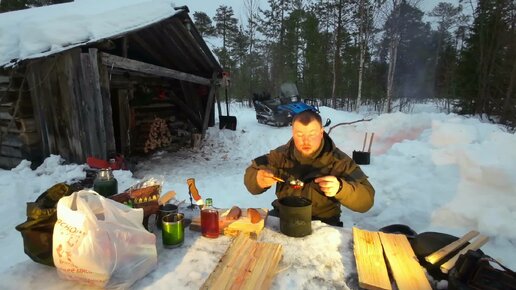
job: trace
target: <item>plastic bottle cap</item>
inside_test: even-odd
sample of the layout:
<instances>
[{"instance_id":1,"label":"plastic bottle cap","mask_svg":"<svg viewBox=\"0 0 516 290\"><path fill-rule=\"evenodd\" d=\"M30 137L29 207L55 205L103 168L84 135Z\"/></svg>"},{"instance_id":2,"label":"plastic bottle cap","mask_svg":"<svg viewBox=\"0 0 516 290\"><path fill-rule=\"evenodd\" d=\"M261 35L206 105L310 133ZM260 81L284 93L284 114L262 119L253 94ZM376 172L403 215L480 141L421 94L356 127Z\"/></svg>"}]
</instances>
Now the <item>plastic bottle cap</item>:
<instances>
[{"instance_id":1,"label":"plastic bottle cap","mask_svg":"<svg viewBox=\"0 0 516 290\"><path fill-rule=\"evenodd\" d=\"M207 198L205 204L207 206L212 206L212 198Z\"/></svg>"}]
</instances>

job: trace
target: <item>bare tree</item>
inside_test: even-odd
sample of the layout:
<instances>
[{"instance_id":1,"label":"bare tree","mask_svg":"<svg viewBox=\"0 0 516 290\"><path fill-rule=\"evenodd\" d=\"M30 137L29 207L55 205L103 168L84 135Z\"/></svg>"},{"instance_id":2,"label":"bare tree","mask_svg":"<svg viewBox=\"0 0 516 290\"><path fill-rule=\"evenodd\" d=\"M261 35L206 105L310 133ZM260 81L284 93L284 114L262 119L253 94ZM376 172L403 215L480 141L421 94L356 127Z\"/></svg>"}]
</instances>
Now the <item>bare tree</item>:
<instances>
[{"instance_id":1,"label":"bare tree","mask_svg":"<svg viewBox=\"0 0 516 290\"><path fill-rule=\"evenodd\" d=\"M255 73L254 69L255 67L253 59L254 49L254 44L256 37L256 31L257 19L259 0L244 0L244 6L246 11L247 23L247 35L249 43L248 54L248 65L249 87L249 102L252 102L251 98L253 90L253 81Z\"/></svg>"},{"instance_id":2,"label":"bare tree","mask_svg":"<svg viewBox=\"0 0 516 290\"><path fill-rule=\"evenodd\" d=\"M372 16L375 10L376 4L381 5L382 0L374 0L372 5L369 0L360 0L358 4L358 26L359 58L358 79L358 83L357 100L355 110L358 111L360 107L362 95L362 90L364 70L365 59L373 29L374 29Z\"/></svg>"},{"instance_id":3,"label":"bare tree","mask_svg":"<svg viewBox=\"0 0 516 290\"><path fill-rule=\"evenodd\" d=\"M339 0L336 8L337 10L337 18L335 32L335 44L333 68L333 72L332 95L332 107L335 108L337 107L336 95L337 79L340 74L340 52L342 37L342 20L343 0Z\"/></svg>"}]
</instances>

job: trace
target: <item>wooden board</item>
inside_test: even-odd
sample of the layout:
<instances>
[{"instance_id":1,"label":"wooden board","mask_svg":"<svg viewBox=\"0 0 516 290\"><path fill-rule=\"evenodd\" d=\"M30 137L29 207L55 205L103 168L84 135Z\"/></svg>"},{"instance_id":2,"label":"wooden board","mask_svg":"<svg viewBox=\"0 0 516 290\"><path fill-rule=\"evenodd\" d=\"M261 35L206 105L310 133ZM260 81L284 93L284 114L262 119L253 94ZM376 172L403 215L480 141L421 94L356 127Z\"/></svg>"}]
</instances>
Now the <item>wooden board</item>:
<instances>
[{"instance_id":1,"label":"wooden board","mask_svg":"<svg viewBox=\"0 0 516 290\"><path fill-rule=\"evenodd\" d=\"M459 239L447 245L440 249L425 257L426 261L432 264L434 264L441 260L445 256L461 247L471 239L479 235L479 231L469 231L468 233L463 236Z\"/></svg>"},{"instance_id":2,"label":"wooden board","mask_svg":"<svg viewBox=\"0 0 516 290\"><path fill-rule=\"evenodd\" d=\"M247 208L241 208L242 212L242 216L237 220L226 220L225 218L229 211L229 209L218 209L219 213L219 229L221 234L234 237L238 235L241 232L249 236L256 237L260 234L264 227L268 214L268 209L264 208L257 208L262 218L258 223L253 224L247 216ZM190 230L201 231L200 222L200 216L193 218L190 226Z\"/></svg>"},{"instance_id":3,"label":"wooden board","mask_svg":"<svg viewBox=\"0 0 516 290\"><path fill-rule=\"evenodd\" d=\"M427 289L430 290L432 289L427 278L414 253L405 235L399 234L388 234L380 232L379 235L384 249L385 255L396 283L399 290L411 290L416 289L423 290Z\"/></svg>"},{"instance_id":4,"label":"wooden board","mask_svg":"<svg viewBox=\"0 0 516 290\"><path fill-rule=\"evenodd\" d=\"M384 259L382 245L379 236L377 232L370 232L353 227L353 237L355 261L356 261L358 274L359 284L360 287L366 289L392 289Z\"/></svg>"},{"instance_id":5,"label":"wooden board","mask_svg":"<svg viewBox=\"0 0 516 290\"><path fill-rule=\"evenodd\" d=\"M239 234L234 240L214 270L203 284L200 289L214 289L218 290L227 289L269 289L273 279L277 272L277 267L281 259L282 253L282 247L280 244L259 242L253 240L243 234Z\"/></svg>"},{"instance_id":6,"label":"wooden board","mask_svg":"<svg viewBox=\"0 0 516 290\"><path fill-rule=\"evenodd\" d=\"M459 256L466 253L469 250L477 250L487 242L489 238L487 236L481 235L480 235L470 244L463 249L453 257L445 263L444 264L440 266L441 271L446 274L447 273L453 268Z\"/></svg>"}]
</instances>

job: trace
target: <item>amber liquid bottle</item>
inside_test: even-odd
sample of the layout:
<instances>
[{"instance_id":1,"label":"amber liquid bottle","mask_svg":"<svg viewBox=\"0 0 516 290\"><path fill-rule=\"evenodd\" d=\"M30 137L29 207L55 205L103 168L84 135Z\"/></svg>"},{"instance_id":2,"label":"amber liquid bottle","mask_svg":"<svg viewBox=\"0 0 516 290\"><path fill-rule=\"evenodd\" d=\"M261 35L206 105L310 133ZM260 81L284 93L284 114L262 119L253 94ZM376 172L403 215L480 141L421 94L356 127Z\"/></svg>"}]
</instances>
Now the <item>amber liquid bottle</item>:
<instances>
[{"instance_id":1,"label":"amber liquid bottle","mask_svg":"<svg viewBox=\"0 0 516 290\"><path fill-rule=\"evenodd\" d=\"M203 236L209 238L217 238L219 235L219 214L217 210L213 207L211 198L207 198L205 205L201 211L201 231Z\"/></svg>"}]
</instances>

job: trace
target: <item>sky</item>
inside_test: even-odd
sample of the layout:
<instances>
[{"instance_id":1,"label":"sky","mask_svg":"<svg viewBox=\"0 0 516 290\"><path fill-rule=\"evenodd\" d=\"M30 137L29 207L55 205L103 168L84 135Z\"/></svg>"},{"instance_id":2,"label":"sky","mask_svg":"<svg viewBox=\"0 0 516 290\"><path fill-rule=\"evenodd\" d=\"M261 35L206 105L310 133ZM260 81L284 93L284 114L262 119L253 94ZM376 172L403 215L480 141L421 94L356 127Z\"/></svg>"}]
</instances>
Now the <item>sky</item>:
<instances>
[{"instance_id":1,"label":"sky","mask_svg":"<svg viewBox=\"0 0 516 290\"><path fill-rule=\"evenodd\" d=\"M200 11L205 12L208 16L213 17L217 8L222 5L232 6L236 17L238 18L240 23L242 21L241 17L245 18L245 9L244 0L213 0L209 1L201 0L192 0L184 1L175 0L176 6L187 5L192 13L196 11ZM419 5L424 12L430 11L440 2L447 2L452 4L457 5L459 1L457 0L422 0ZM267 0L258 0L258 4L263 10L267 5Z\"/></svg>"},{"instance_id":2,"label":"sky","mask_svg":"<svg viewBox=\"0 0 516 290\"><path fill-rule=\"evenodd\" d=\"M482 250L511 269L516 269L516 232L513 225L516 215L516 135L496 125L485 123L478 119L441 113L434 103L415 105L410 113L376 114L366 109L357 114L321 107L322 119L331 118L333 125L372 117L371 121L335 127L329 135L338 147L350 156L353 150L361 150L365 132L375 133L371 154L371 164L361 166L376 190L374 207L366 213L356 213L344 208L341 217L345 228L335 228L316 222L312 222L313 234L303 238L290 238L280 233L278 219L270 216L258 240L283 244L284 252L278 268L282 269L274 279L272 289L356 289L356 273L352 251L352 226L372 231L391 224L406 224L419 233L433 231L460 236L473 229L491 238ZM217 125L208 130L206 139L199 148L187 148L177 153L157 152L137 164L135 172L115 170L119 192L150 176L163 181L162 193L172 190L178 192L174 203L184 200L189 204L186 178L194 178L202 198L212 198L217 208L229 208L236 205L242 208L269 208L274 196L273 188L256 197L248 193L243 183L243 174L251 159L287 142L291 135L291 127L273 127L257 123L253 109L233 103L229 111L238 119L237 131L219 130ZM30 170L30 162L24 161L13 170L0 170L0 196L4 197L0 207L0 245L3 261L0 265L0 277L3 289L83 289L60 278L55 269L35 263L24 254L21 234L14 229L16 225L25 221L25 205L56 183L85 178L85 164L66 164L57 156L50 156L38 169ZM174 249L163 249L161 242L161 232L155 231L158 260L157 267L134 285L134 289L170 289L171 282L175 289L198 289L209 275L230 243L230 239L224 236L214 240L201 237L200 233L186 229L184 246ZM179 209L188 217L196 216L198 212L183 207ZM445 286L446 281L433 281L433 285Z\"/></svg>"}]
</instances>

